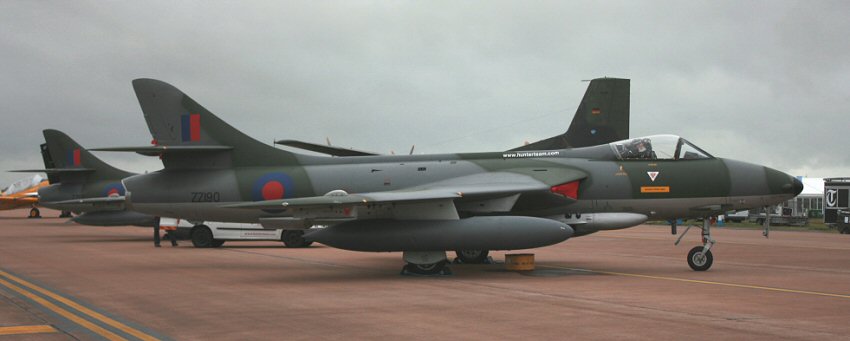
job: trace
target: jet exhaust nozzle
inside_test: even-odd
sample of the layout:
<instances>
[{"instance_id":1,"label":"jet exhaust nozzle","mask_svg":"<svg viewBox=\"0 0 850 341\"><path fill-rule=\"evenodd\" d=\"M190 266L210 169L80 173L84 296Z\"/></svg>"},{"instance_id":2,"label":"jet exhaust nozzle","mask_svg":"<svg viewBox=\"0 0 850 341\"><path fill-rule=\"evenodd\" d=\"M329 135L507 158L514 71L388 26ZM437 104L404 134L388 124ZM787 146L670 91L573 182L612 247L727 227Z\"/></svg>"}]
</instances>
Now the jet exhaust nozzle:
<instances>
[{"instance_id":1,"label":"jet exhaust nozzle","mask_svg":"<svg viewBox=\"0 0 850 341\"><path fill-rule=\"evenodd\" d=\"M533 217L509 216L483 216L454 220L421 220L409 221L387 220L364 220L347 222L314 231L304 236L307 240L346 250L380 252L403 251L468 250L510 250L542 247L562 242L573 235L574 231L569 225L555 220Z\"/></svg>"}]
</instances>

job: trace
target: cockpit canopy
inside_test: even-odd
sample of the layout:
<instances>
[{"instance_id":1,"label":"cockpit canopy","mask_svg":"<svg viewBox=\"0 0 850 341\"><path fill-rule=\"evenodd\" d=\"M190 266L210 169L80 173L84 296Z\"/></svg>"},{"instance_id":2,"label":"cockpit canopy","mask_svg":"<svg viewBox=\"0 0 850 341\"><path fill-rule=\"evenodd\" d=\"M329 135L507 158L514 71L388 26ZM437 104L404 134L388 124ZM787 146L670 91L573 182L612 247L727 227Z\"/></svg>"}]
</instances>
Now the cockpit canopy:
<instances>
[{"instance_id":1,"label":"cockpit canopy","mask_svg":"<svg viewBox=\"0 0 850 341\"><path fill-rule=\"evenodd\" d=\"M683 138L673 135L654 135L650 136L613 142L609 144L619 160L682 160L707 159L714 157Z\"/></svg>"},{"instance_id":2,"label":"cockpit canopy","mask_svg":"<svg viewBox=\"0 0 850 341\"><path fill-rule=\"evenodd\" d=\"M36 174L34 176L20 180L16 182L11 185L5 190L3 192L4 195L8 195L15 194L27 189L35 186L42 182L45 179L40 175Z\"/></svg>"}]
</instances>

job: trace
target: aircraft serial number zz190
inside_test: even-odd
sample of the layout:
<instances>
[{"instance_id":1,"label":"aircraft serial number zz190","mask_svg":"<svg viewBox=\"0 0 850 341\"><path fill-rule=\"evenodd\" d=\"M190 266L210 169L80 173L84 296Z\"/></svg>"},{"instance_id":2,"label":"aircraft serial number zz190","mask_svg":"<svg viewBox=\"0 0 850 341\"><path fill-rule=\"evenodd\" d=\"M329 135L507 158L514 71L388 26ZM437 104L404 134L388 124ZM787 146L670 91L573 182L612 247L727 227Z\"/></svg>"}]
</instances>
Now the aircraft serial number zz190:
<instances>
[{"instance_id":1,"label":"aircraft serial number zz190","mask_svg":"<svg viewBox=\"0 0 850 341\"><path fill-rule=\"evenodd\" d=\"M220 192L191 192L191 202L220 202Z\"/></svg>"}]
</instances>

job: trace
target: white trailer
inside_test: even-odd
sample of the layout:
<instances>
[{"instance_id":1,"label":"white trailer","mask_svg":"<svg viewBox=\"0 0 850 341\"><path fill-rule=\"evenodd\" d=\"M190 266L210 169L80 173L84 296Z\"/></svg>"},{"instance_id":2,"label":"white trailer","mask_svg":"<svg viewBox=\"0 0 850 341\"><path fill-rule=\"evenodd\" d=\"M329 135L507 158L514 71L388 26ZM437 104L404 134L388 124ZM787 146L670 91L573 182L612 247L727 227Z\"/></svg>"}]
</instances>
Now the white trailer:
<instances>
[{"instance_id":1,"label":"white trailer","mask_svg":"<svg viewBox=\"0 0 850 341\"><path fill-rule=\"evenodd\" d=\"M295 248L308 247L313 243L305 241L303 237L305 230L290 230L265 228L259 224L216 222L205 222L196 224L183 220L171 218L161 218L161 226L177 226L178 234L192 241L193 246L201 248L220 247L227 241L278 241L283 243L286 247Z\"/></svg>"}]
</instances>

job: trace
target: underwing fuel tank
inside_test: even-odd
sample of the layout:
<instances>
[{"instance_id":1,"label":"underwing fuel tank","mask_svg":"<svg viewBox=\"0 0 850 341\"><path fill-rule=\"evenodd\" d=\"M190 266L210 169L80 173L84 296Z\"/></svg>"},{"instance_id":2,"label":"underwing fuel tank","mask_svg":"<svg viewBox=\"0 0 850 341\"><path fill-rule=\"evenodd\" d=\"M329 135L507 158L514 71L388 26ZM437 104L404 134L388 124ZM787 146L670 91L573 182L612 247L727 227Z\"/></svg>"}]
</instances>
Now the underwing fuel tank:
<instances>
[{"instance_id":1,"label":"underwing fuel tank","mask_svg":"<svg viewBox=\"0 0 850 341\"><path fill-rule=\"evenodd\" d=\"M455 220L362 220L347 222L320 229L305 235L305 239L334 247L348 250L378 252L405 251L479 250L510 250L542 247L562 242L573 235L574 231L569 225L555 220L533 217L511 216L481 216Z\"/></svg>"},{"instance_id":2,"label":"underwing fuel tank","mask_svg":"<svg viewBox=\"0 0 850 341\"><path fill-rule=\"evenodd\" d=\"M645 223L649 219L646 215L637 213L621 212L616 212L612 213L593 213L568 216L561 221L575 228L575 236L580 236L604 230L613 230L631 227Z\"/></svg>"},{"instance_id":3,"label":"underwing fuel tank","mask_svg":"<svg viewBox=\"0 0 850 341\"><path fill-rule=\"evenodd\" d=\"M99 226L124 226L131 225L145 227L153 227L156 219L150 215L129 211L96 211L94 212L87 212L79 215L71 219L73 222L84 225Z\"/></svg>"}]
</instances>

